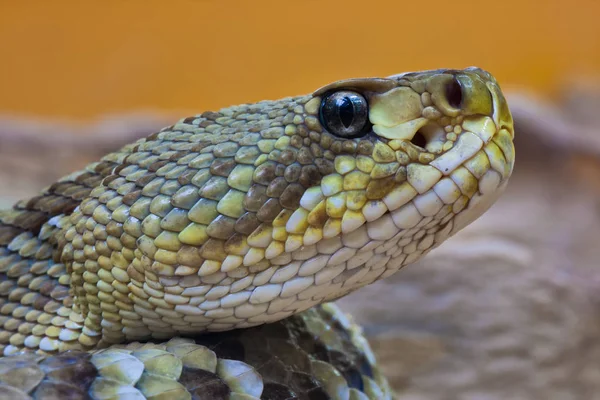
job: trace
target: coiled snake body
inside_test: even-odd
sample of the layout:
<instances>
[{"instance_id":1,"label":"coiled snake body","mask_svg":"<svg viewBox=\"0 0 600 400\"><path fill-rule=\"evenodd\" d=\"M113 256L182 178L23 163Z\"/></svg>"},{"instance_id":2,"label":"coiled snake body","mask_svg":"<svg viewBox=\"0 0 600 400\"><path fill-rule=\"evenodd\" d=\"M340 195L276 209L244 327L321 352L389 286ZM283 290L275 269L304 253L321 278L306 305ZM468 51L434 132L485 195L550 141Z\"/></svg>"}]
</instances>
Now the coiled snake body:
<instances>
[{"instance_id":1,"label":"coiled snake body","mask_svg":"<svg viewBox=\"0 0 600 400\"><path fill-rule=\"evenodd\" d=\"M17 203L12 209L0 212L0 347L5 357L0 359L0 398L189 399L389 399L390 391L359 328L330 302L414 262L487 210L505 186L514 164L512 119L496 80L483 70L471 68L402 74L386 78L355 79L332 83L310 95L232 107L190 117L125 147L51 185L38 196Z\"/></svg>"}]
</instances>

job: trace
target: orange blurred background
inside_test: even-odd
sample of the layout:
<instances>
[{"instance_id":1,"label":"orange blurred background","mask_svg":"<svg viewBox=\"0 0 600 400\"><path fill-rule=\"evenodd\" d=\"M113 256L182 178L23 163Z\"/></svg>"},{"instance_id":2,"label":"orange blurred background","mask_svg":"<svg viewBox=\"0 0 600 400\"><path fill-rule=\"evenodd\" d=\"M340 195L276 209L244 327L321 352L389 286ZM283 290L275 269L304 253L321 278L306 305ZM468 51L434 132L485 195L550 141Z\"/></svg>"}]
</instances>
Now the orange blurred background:
<instances>
[{"instance_id":1,"label":"orange blurred background","mask_svg":"<svg viewBox=\"0 0 600 400\"><path fill-rule=\"evenodd\" d=\"M594 0L496 1L492 2L447 0L411 1L318 1L134 0L82 2L56 0L19 2L5 0L0 3L0 114L87 119L109 113L137 110L155 110L163 112L188 111L195 112L234 104L309 92L330 81L357 76L383 76L408 70L477 65L491 71L504 86L519 85L551 95L567 76L600 75L600 2Z\"/></svg>"}]
</instances>

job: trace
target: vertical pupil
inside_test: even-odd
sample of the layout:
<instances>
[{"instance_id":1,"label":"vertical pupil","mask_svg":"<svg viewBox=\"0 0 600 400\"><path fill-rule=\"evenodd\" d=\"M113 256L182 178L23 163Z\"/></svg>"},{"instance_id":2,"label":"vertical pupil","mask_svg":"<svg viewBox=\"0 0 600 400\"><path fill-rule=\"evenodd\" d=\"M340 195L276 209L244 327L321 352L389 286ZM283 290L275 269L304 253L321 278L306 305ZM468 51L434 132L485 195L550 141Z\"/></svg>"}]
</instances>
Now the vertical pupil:
<instances>
[{"instance_id":1,"label":"vertical pupil","mask_svg":"<svg viewBox=\"0 0 600 400\"><path fill-rule=\"evenodd\" d=\"M338 109L338 113L341 121L345 128L350 127L354 119L354 107L351 99L347 97L342 97L344 98L339 99L337 103Z\"/></svg>"}]
</instances>

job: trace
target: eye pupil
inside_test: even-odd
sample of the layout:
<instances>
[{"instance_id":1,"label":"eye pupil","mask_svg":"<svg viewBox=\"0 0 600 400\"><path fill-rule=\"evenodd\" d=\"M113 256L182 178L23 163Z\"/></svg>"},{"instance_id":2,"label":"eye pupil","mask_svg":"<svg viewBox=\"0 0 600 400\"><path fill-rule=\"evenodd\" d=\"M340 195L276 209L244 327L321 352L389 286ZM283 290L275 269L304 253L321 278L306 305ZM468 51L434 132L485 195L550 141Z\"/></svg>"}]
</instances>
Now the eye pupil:
<instances>
[{"instance_id":1,"label":"eye pupil","mask_svg":"<svg viewBox=\"0 0 600 400\"><path fill-rule=\"evenodd\" d=\"M361 94L351 91L342 90L337 92L331 93L322 99L320 111L320 117L323 127L333 134L340 137L347 138L354 138L363 136L367 133L371 126L369 122L369 112L367 100Z\"/></svg>"},{"instance_id":2,"label":"eye pupil","mask_svg":"<svg viewBox=\"0 0 600 400\"><path fill-rule=\"evenodd\" d=\"M346 128L350 127L354 119L354 109L352 101L347 97L339 99L338 104L339 116L342 123Z\"/></svg>"}]
</instances>

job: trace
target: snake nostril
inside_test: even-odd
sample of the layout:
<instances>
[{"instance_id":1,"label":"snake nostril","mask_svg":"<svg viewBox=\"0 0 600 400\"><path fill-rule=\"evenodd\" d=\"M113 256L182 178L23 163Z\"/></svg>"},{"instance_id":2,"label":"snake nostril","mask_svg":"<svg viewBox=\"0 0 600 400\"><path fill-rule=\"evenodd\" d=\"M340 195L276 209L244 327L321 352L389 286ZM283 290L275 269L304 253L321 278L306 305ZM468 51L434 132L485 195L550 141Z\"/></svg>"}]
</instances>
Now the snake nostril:
<instances>
[{"instance_id":1,"label":"snake nostril","mask_svg":"<svg viewBox=\"0 0 600 400\"><path fill-rule=\"evenodd\" d=\"M448 103L451 107L459 109L461 108L463 100L462 95L462 89L460 84L458 80L454 78L446 85L445 92Z\"/></svg>"}]
</instances>

